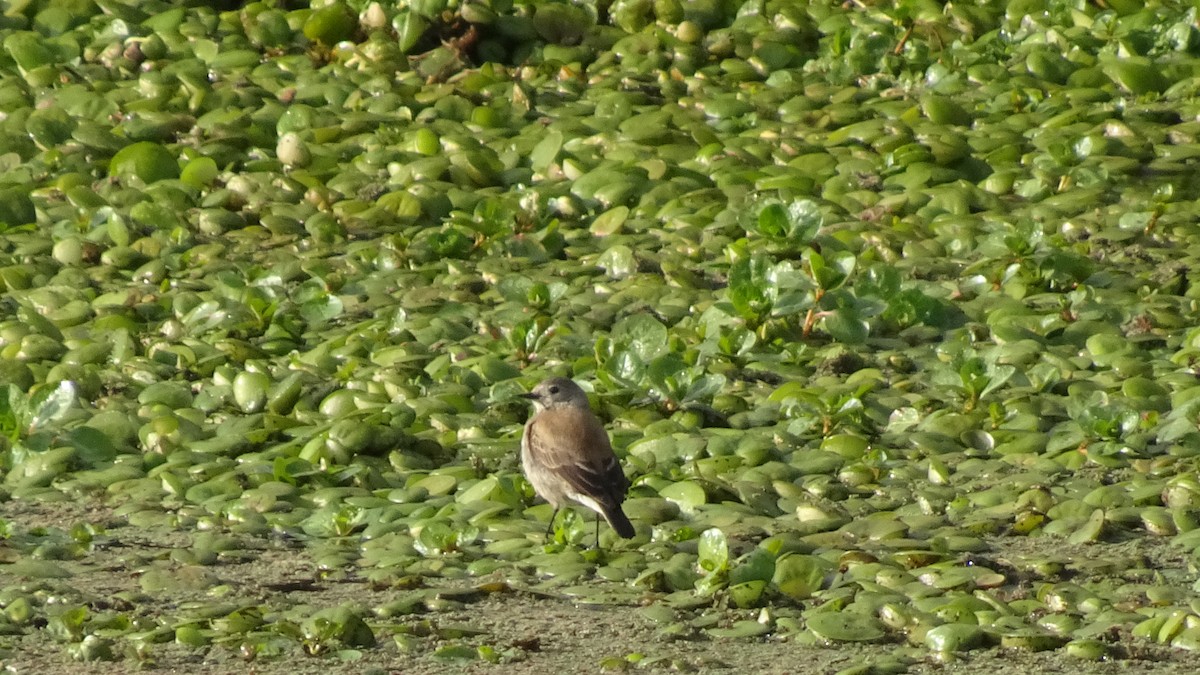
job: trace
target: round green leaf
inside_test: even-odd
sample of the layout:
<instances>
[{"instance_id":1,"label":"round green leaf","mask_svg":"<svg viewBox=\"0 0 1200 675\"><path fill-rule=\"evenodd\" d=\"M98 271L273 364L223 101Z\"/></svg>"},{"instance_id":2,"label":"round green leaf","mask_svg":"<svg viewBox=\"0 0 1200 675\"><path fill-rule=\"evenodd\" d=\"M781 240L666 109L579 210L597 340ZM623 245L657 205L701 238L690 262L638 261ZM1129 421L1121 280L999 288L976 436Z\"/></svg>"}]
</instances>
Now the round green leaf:
<instances>
[{"instance_id":1,"label":"round green leaf","mask_svg":"<svg viewBox=\"0 0 1200 675\"><path fill-rule=\"evenodd\" d=\"M148 141L142 141L128 145L115 154L109 164L109 175L124 178L135 178L145 184L151 184L161 180L174 179L180 177L180 168L173 154L160 144Z\"/></svg>"}]
</instances>

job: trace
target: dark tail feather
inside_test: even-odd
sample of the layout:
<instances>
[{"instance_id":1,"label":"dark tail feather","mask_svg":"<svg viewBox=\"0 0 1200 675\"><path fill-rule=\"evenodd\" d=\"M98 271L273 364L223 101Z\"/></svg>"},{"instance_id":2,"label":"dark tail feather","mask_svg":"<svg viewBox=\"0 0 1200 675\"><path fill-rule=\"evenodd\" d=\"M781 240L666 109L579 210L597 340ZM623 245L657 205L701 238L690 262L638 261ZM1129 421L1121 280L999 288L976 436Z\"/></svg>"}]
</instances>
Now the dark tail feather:
<instances>
[{"instance_id":1,"label":"dark tail feather","mask_svg":"<svg viewBox=\"0 0 1200 675\"><path fill-rule=\"evenodd\" d=\"M608 523L617 534L624 538L633 538L636 533L634 526L622 510L619 504L610 507L606 507L603 515Z\"/></svg>"}]
</instances>

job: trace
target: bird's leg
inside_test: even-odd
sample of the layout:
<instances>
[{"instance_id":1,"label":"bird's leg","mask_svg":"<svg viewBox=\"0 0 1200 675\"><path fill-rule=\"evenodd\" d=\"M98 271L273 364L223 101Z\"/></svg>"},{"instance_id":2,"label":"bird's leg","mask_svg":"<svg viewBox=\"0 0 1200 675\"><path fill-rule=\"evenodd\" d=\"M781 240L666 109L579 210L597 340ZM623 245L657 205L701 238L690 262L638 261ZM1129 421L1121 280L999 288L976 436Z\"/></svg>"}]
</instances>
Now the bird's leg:
<instances>
[{"instance_id":1,"label":"bird's leg","mask_svg":"<svg viewBox=\"0 0 1200 675\"><path fill-rule=\"evenodd\" d=\"M599 550L599 528L600 516L597 512L595 523L595 542L594 547Z\"/></svg>"},{"instance_id":2,"label":"bird's leg","mask_svg":"<svg viewBox=\"0 0 1200 675\"><path fill-rule=\"evenodd\" d=\"M545 535L545 539L548 541L552 533L556 515L559 511L559 508L556 507L552 513Z\"/></svg>"}]
</instances>

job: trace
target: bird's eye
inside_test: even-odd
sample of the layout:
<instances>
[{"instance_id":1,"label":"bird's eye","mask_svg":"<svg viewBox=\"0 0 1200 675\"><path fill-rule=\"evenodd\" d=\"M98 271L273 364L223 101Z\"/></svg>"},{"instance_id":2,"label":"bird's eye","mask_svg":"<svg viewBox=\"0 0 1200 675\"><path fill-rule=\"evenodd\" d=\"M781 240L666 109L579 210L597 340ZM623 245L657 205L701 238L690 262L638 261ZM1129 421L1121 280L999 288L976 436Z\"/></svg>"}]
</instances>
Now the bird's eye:
<instances>
[{"instance_id":1,"label":"bird's eye","mask_svg":"<svg viewBox=\"0 0 1200 675\"><path fill-rule=\"evenodd\" d=\"M559 387L557 386L551 386L548 391L552 394L557 394L559 391Z\"/></svg>"}]
</instances>

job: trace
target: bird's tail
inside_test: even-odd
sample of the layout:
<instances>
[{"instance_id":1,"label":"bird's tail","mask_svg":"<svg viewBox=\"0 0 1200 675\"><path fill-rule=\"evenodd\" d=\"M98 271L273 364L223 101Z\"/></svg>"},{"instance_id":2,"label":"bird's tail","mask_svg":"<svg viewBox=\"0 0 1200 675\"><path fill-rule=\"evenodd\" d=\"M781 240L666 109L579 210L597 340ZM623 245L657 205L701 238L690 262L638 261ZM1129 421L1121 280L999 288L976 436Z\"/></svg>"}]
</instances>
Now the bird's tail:
<instances>
[{"instance_id":1,"label":"bird's tail","mask_svg":"<svg viewBox=\"0 0 1200 675\"><path fill-rule=\"evenodd\" d=\"M623 538L633 538L636 533L633 525L621 508L619 504L615 504L610 507L605 505L603 511L604 518L616 533Z\"/></svg>"}]
</instances>

